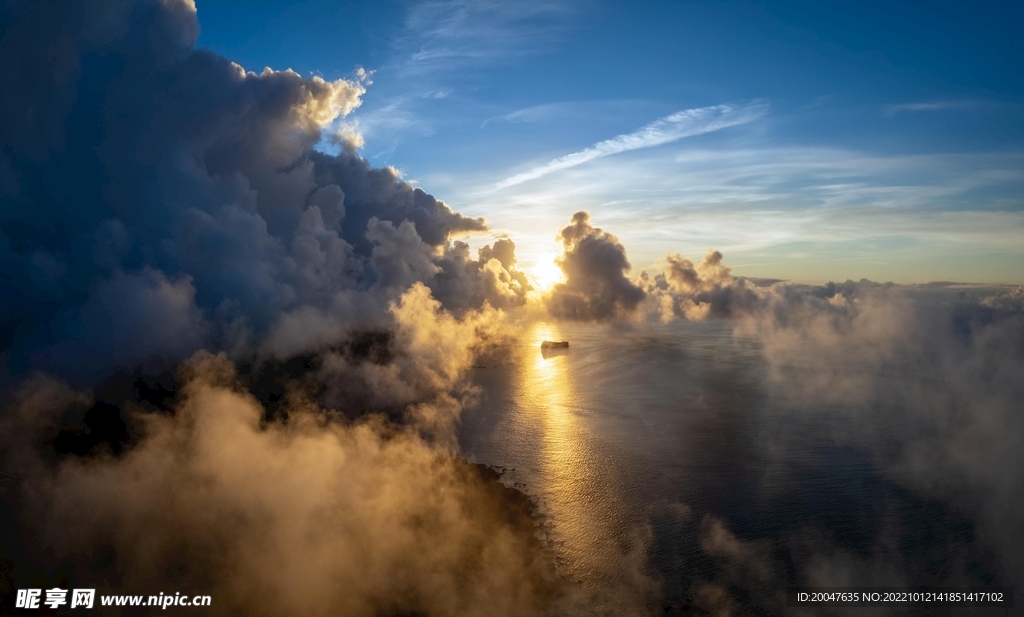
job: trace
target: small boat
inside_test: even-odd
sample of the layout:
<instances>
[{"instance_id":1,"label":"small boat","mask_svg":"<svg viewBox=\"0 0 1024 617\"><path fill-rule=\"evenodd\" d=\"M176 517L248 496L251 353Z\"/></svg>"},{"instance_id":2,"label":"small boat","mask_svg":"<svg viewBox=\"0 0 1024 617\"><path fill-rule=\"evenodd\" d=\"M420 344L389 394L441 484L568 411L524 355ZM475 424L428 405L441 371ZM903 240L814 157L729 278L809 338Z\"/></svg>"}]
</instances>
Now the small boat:
<instances>
[{"instance_id":1,"label":"small boat","mask_svg":"<svg viewBox=\"0 0 1024 617\"><path fill-rule=\"evenodd\" d=\"M569 348L569 341L548 341L546 340L541 343L541 349L548 349Z\"/></svg>"}]
</instances>

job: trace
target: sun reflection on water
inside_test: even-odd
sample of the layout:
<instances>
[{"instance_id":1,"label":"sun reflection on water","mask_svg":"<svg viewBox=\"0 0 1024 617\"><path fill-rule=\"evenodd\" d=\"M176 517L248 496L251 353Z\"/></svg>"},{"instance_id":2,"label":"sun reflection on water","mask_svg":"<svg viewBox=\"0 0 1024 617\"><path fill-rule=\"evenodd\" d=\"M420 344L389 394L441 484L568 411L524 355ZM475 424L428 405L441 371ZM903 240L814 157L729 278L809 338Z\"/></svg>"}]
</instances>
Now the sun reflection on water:
<instances>
[{"instance_id":1,"label":"sun reflection on water","mask_svg":"<svg viewBox=\"0 0 1024 617\"><path fill-rule=\"evenodd\" d=\"M606 473L608 449L588 420L586 384L579 383L577 369L586 352L570 340L570 349L542 352L539 345L545 340L565 340L567 333L556 324L541 323L534 326L524 338L524 356L518 381L525 422L537 430L537 467L541 504L550 521L550 530L566 574L592 587L618 586L615 578L621 574L621 562L628 540L617 536L617 524L623 520L622 508L616 480Z\"/></svg>"}]
</instances>

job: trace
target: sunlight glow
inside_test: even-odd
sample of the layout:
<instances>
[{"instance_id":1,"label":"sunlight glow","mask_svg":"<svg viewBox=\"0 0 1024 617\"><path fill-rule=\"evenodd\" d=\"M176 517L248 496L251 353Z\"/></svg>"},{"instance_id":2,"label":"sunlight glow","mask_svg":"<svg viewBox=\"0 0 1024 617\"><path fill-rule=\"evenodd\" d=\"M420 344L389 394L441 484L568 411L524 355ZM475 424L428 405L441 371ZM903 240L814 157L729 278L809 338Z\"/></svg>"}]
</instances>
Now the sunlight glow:
<instances>
[{"instance_id":1,"label":"sunlight glow","mask_svg":"<svg viewBox=\"0 0 1024 617\"><path fill-rule=\"evenodd\" d=\"M552 254L537 260L528 270L528 274L534 282L539 290L546 291L565 280L564 274L561 269L555 262L555 255Z\"/></svg>"}]
</instances>

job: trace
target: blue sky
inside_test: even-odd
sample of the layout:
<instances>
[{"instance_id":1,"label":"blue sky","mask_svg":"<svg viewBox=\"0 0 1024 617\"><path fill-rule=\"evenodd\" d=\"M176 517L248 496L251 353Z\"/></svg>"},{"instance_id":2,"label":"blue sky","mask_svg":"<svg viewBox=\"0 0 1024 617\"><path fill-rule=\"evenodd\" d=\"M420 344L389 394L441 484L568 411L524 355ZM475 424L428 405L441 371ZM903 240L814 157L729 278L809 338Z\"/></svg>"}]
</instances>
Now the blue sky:
<instances>
[{"instance_id":1,"label":"blue sky","mask_svg":"<svg viewBox=\"0 0 1024 617\"><path fill-rule=\"evenodd\" d=\"M667 251L698 257L710 247L721 249L737 274L815 282L859 277L896 281L1024 282L1024 46L1017 40L1024 22L1022 3L796 2L331 2L251 3L196 0L202 29L199 43L255 71L268 66L334 78L350 76L357 66L375 72L362 107L346 119L366 140L361 152L375 164L396 166L409 179L464 213L488 218L496 234L513 237L525 267L537 269L557 253L556 233L578 209L590 210L594 223L621 237L635 269L654 269Z\"/></svg>"}]
</instances>

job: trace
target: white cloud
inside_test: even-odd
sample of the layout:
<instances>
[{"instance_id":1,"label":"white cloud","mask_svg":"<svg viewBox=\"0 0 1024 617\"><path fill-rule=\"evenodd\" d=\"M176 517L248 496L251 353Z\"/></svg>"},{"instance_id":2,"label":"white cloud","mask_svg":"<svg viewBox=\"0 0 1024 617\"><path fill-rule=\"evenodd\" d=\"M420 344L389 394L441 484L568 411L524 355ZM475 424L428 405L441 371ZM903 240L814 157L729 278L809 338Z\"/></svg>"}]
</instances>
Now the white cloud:
<instances>
[{"instance_id":1,"label":"white cloud","mask_svg":"<svg viewBox=\"0 0 1024 617\"><path fill-rule=\"evenodd\" d=\"M885 115L892 116L901 113L912 112L930 112L964 110L990 110L1001 105L995 101L977 100L940 100L938 101L930 101L890 105L885 108Z\"/></svg>"},{"instance_id":2,"label":"white cloud","mask_svg":"<svg viewBox=\"0 0 1024 617\"><path fill-rule=\"evenodd\" d=\"M479 71L553 49L566 20L557 19L570 12L561 0L526 0L509 3L495 0L441 0L410 3L400 28L389 38L390 58L377 71L374 95L350 122L371 143L386 139L394 141L408 134L423 136L434 134L443 124L465 120L466 107L475 105L460 88L468 80L472 81ZM458 91L461 100L452 101Z\"/></svg>"},{"instance_id":3,"label":"white cloud","mask_svg":"<svg viewBox=\"0 0 1024 617\"><path fill-rule=\"evenodd\" d=\"M421 135L431 135L435 130L432 123L415 113L411 108L412 103L408 97L397 97L374 109L361 113L349 122L362 136L375 138L401 132L411 132Z\"/></svg>"},{"instance_id":4,"label":"white cloud","mask_svg":"<svg viewBox=\"0 0 1024 617\"><path fill-rule=\"evenodd\" d=\"M638 151L628 156L602 159L501 191L493 191L493 179L480 178L474 187L470 178L455 176L421 178L462 212L487 216L494 228L502 230L516 242L517 254L524 263L548 254L557 247L552 232L577 210L589 210L596 224L616 234L628 249L634 268L649 268L667 252L699 255L712 246L731 256L741 275L782 276L813 282L831 277L872 278L910 282L955 276L962 280L1021 281L1023 252L1019 239L1024 231L1024 201L1016 197L1024 186L1024 153L1005 152L913 155L887 155L836 148L754 147L745 148L694 148L681 144L663 149Z\"/></svg>"},{"instance_id":5,"label":"white cloud","mask_svg":"<svg viewBox=\"0 0 1024 617\"><path fill-rule=\"evenodd\" d=\"M623 152L656 146L676 141L680 139L750 122L759 118L765 113L767 105L761 103L754 103L741 106L723 105L683 110L662 118L635 131L602 141L582 150L555 159L546 164L533 168L500 181L495 188L499 190L542 177L554 172L571 168L595 159Z\"/></svg>"},{"instance_id":6,"label":"white cloud","mask_svg":"<svg viewBox=\"0 0 1024 617\"><path fill-rule=\"evenodd\" d=\"M515 110L505 114L486 118L481 125L481 129L492 123L541 123L550 122L564 118L574 118L578 119L582 116L589 118L598 118L604 120L621 117L623 113L630 112L636 113L639 106L652 105L648 101L624 99L626 100L577 101L569 101L541 104Z\"/></svg>"},{"instance_id":7,"label":"white cloud","mask_svg":"<svg viewBox=\"0 0 1024 617\"><path fill-rule=\"evenodd\" d=\"M392 41L398 55L406 58L398 69L405 75L424 74L457 70L468 64L487 64L518 56L534 54L548 49L557 25L550 17L567 12L560 2L536 1L503 2L492 0L449 0L415 4L407 14L402 34Z\"/></svg>"},{"instance_id":8,"label":"white cloud","mask_svg":"<svg viewBox=\"0 0 1024 617\"><path fill-rule=\"evenodd\" d=\"M572 102L567 102L563 103L550 103L533 106L517 110L506 114L485 119L482 123L482 128L493 122L528 123L544 122L566 114L569 110L577 108L577 104Z\"/></svg>"}]
</instances>

